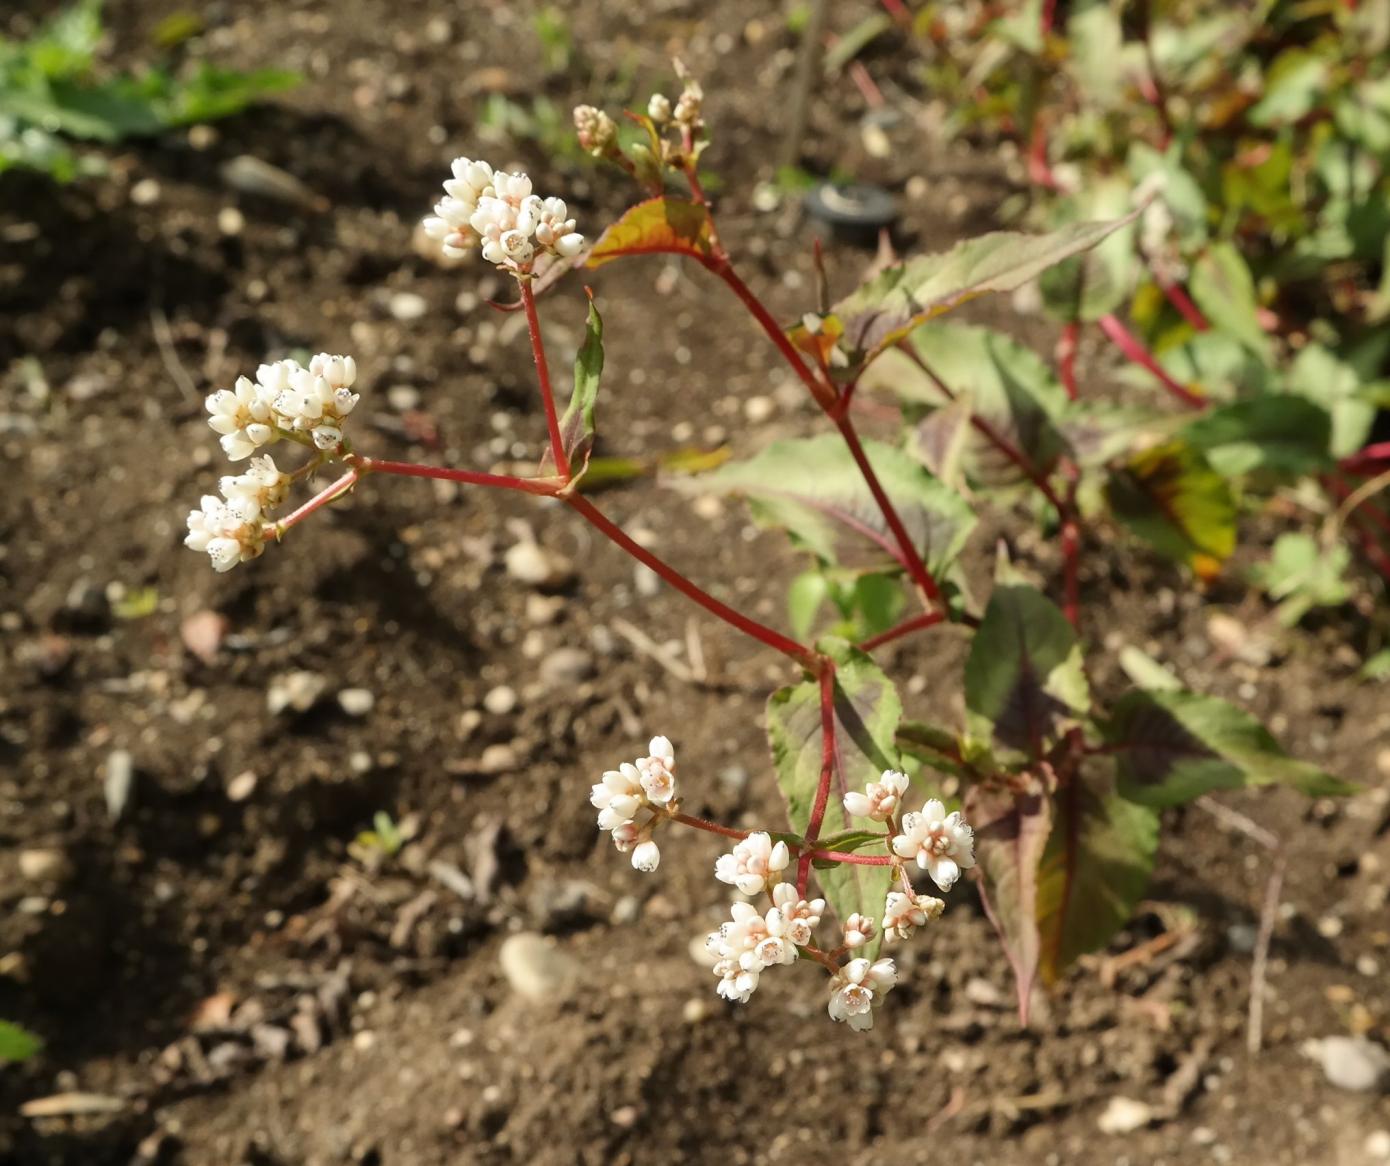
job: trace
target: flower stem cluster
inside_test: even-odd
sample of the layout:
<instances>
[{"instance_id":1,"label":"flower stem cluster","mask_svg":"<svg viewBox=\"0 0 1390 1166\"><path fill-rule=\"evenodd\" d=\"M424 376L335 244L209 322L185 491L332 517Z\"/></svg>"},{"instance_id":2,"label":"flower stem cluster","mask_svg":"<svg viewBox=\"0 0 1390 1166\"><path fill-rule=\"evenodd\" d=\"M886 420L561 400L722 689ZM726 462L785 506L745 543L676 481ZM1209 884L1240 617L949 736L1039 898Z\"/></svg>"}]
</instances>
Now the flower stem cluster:
<instances>
[{"instance_id":1,"label":"flower stem cluster","mask_svg":"<svg viewBox=\"0 0 1390 1166\"><path fill-rule=\"evenodd\" d=\"M859 861L892 868L896 887L886 894L881 925L861 912L848 915L839 946L827 951L814 946L815 932L827 908L824 898L807 898L794 882L783 879L796 852L828 856L805 839L775 838L765 830L747 834L680 813L674 798L674 753L667 738L653 738L648 756L605 773L601 782L592 787L590 803L599 810L598 827L611 832L619 851L631 851L634 867L653 871L660 859L651 832L665 820L740 839L729 852L719 856L714 865L715 878L753 899L766 896L764 907L742 900L731 903L729 919L706 938L720 998L745 1004L757 989L764 971L803 959L820 963L831 976L828 1015L860 1032L872 1027L874 1010L898 980L894 960L850 956L882 936L902 939L942 916L944 901L913 892L902 863L915 856L943 889L948 889L963 869L973 866L973 833L959 813L946 814L942 803L932 798L921 811L903 815L900 833L895 817L910 783L904 774L891 770L844 798L848 813L888 824L889 830L881 837L889 857L834 855L838 861Z\"/></svg>"},{"instance_id":2,"label":"flower stem cluster","mask_svg":"<svg viewBox=\"0 0 1390 1166\"><path fill-rule=\"evenodd\" d=\"M319 353L306 368L290 359L260 365L255 378L238 377L233 389L213 391L205 400L211 428L220 435L220 444L231 461L252 458L245 472L220 478L220 497L207 494L187 517L186 547L207 554L219 573L262 555L268 538L277 537L281 528L269 518L272 510L284 502L293 481L314 471L327 459L350 455L344 427L360 396L351 390L357 376L353 357ZM282 472L270 456L251 457L258 449L284 439L314 449L314 458L293 473Z\"/></svg>"},{"instance_id":3,"label":"flower stem cluster","mask_svg":"<svg viewBox=\"0 0 1390 1166\"><path fill-rule=\"evenodd\" d=\"M649 755L604 773L602 781L592 786L589 803L599 811L598 827L609 832L619 852L630 853L633 867L644 872L655 871L660 861L659 849L652 835L657 826L675 811L675 759L670 741L664 737L654 737L649 744Z\"/></svg>"}]
</instances>

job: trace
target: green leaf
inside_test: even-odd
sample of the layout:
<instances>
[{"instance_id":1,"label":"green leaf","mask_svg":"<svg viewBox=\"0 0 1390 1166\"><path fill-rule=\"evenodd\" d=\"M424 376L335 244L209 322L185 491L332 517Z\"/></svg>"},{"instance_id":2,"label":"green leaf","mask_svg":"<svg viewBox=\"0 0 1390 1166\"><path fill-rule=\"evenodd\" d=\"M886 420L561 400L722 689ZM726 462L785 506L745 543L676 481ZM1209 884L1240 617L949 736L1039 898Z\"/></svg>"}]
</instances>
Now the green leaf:
<instances>
[{"instance_id":1,"label":"green leaf","mask_svg":"<svg viewBox=\"0 0 1390 1166\"><path fill-rule=\"evenodd\" d=\"M1374 421L1377 406L1365 394L1361 377L1353 365L1343 360L1321 345L1311 343L1301 350L1289 369L1286 388L1288 392L1304 397L1323 407L1331 416L1331 454L1338 458L1348 456L1363 446Z\"/></svg>"},{"instance_id":2,"label":"green leaf","mask_svg":"<svg viewBox=\"0 0 1390 1166\"><path fill-rule=\"evenodd\" d=\"M1118 654L1118 661L1121 668L1129 679L1139 688L1146 691L1175 691L1181 689L1181 683L1176 676L1146 653L1134 645L1125 645Z\"/></svg>"},{"instance_id":3,"label":"green leaf","mask_svg":"<svg viewBox=\"0 0 1390 1166\"><path fill-rule=\"evenodd\" d=\"M1313 536L1300 532L1280 534L1273 547L1270 560L1253 568L1252 577L1275 599L1281 601L1277 613L1280 623L1293 627L1314 606L1340 606L1351 598L1352 590L1344 577L1351 563L1351 550L1342 542L1325 548Z\"/></svg>"},{"instance_id":4,"label":"green leaf","mask_svg":"<svg viewBox=\"0 0 1390 1166\"><path fill-rule=\"evenodd\" d=\"M1032 759L1038 758L1090 709L1090 695L1076 634L1061 612L1042 593L1021 584L999 584L995 588L972 643L965 667L965 697L972 735L993 740L997 748Z\"/></svg>"},{"instance_id":5,"label":"green leaf","mask_svg":"<svg viewBox=\"0 0 1390 1166\"><path fill-rule=\"evenodd\" d=\"M1191 272L1190 291L1198 306L1214 326L1236 338L1265 364L1273 363L1273 355L1268 336L1260 326L1257 314L1258 305L1252 276L1244 258L1231 243L1220 242L1211 245L1196 261Z\"/></svg>"},{"instance_id":6,"label":"green leaf","mask_svg":"<svg viewBox=\"0 0 1390 1166\"><path fill-rule=\"evenodd\" d=\"M1038 869L1051 832L1052 805L1045 791L1035 781L1028 790L1016 793L1006 786L972 785L964 800L964 811L974 830L976 861L983 879L982 898L987 912L999 935L1014 973L1021 1019L1027 1023L1029 1001L1041 958L1041 937L1038 924Z\"/></svg>"},{"instance_id":7,"label":"green leaf","mask_svg":"<svg viewBox=\"0 0 1390 1166\"><path fill-rule=\"evenodd\" d=\"M629 209L603 232L588 256L586 266L593 268L624 256L652 253L678 253L704 259L709 257L712 251L710 218L705 208L689 201L671 198L654 198L637 204Z\"/></svg>"},{"instance_id":8,"label":"green leaf","mask_svg":"<svg viewBox=\"0 0 1390 1166\"><path fill-rule=\"evenodd\" d=\"M832 314L844 329L840 345L848 359L848 377L918 325L983 294L1015 290L1050 267L1093 246L1136 218L1137 210L1115 221L1072 224L1044 236L1002 231L963 241L946 253L917 257L886 269L835 305Z\"/></svg>"},{"instance_id":9,"label":"green leaf","mask_svg":"<svg viewBox=\"0 0 1390 1166\"><path fill-rule=\"evenodd\" d=\"M1324 100L1328 78L1328 62L1306 49L1295 46L1284 50L1273 60L1264 75L1264 91L1260 101L1248 111L1247 117L1252 124L1259 126L1288 125L1303 118Z\"/></svg>"},{"instance_id":10,"label":"green leaf","mask_svg":"<svg viewBox=\"0 0 1390 1166\"><path fill-rule=\"evenodd\" d=\"M901 723L895 738L897 747L904 753L920 761L938 772L959 777L966 776L977 777L969 759L963 755L962 745L956 734L933 725L915 721Z\"/></svg>"},{"instance_id":11,"label":"green leaf","mask_svg":"<svg viewBox=\"0 0 1390 1166\"><path fill-rule=\"evenodd\" d=\"M1103 109L1113 108L1126 98L1129 83L1126 75L1133 63L1126 60L1125 44L1117 10L1111 4L1097 3L1074 10L1066 20L1066 38L1071 55L1069 70L1075 80L1078 91L1087 104Z\"/></svg>"},{"instance_id":12,"label":"green leaf","mask_svg":"<svg viewBox=\"0 0 1390 1166\"><path fill-rule=\"evenodd\" d=\"M1359 673L1361 678L1370 681L1378 681L1390 677L1390 648L1384 648L1367 658L1363 663Z\"/></svg>"},{"instance_id":13,"label":"green leaf","mask_svg":"<svg viewBox=\"0 0 1390 1166\"><path fill-rule=\"evenodd\" d=\"M814 625L816 616L830 594L830 583L823 570L816 568L799 573L788 589L788 617L794 637L803 641Z\"/></svg>"},{"instance_id":14,"label":"green leaf","mask_svg":"<svg viewBox=\"0 0 1390 1166\"><path fill-rule=\"evenodd\" d=\"M861 828L843 810L843 795L881 777L884 770L902 768L893 739L901 716L901 702L892 683L867 655L845 641L826 638L817 647L837 664L833 704L837 756L821 834L832 836ZM792 829L805 835L821 779L822 749L820 681L809 680L777 690L767 705L767 731L779 785L786 800ZM842 864L817 873L823 892L842 922L856 911L879 919L892 876L891 867Z\"/></svg>"},{"instance_id":15,"label":"green leaf","mask_svg":"<svg viewBox=\"0 0 1390 1166\"><path fill-rule=\"evenodd\" d=\"M1039 286L1045 307L1062 321L1092 322L1115 311L1130 296L1138 270L1138 261L1134 246L1135 228L1127 225L1117 229L1095 247L1055 265L1040 275ZM1126 225L1134 216L1121 218L1133 203L1131 186L1122 177L1091 181L1082 191L1059 201L1053 208L1053 221L1058 224L1089 220L1115 220Z\"/></svg>"},{"instance_id":16,"label":"green leaf","mask_svg":"<svg viewBox=\"0 0 1390 1166\"><path fill-rule=\"evenodd\" d=\"M1079 956L1103 947L1131 916L1147 886L1157 848L1159 821L1156 811L1130 802L1092 784L1079 771L1054 799L1054 822L1038 873L1037 918L1041 941L1040 966L1044 982L1052 985Z\"/></svg>"},{"instance_id":17,"label":"green leaf","mask_svg":"<svg viewBox=\"0 0 1390 1166\"><path fill-rule=\"evenodd\" d=\"M43 1047L43 1043L38 1037L19 1026L8 1021L0 1020L0 1062L19 1062L27 1059Z\"/></svg>"},{"instance_id":18,"label":"green leaf","mask_svg":"<svg viewBox=\"0 0 1390 1166\"><path fill-rule=\"evenodd\" d=\"M78 0L52 20L23 46L32 64L42 76L52 80L61 80L87 73L102 35L101 0Z\"/></svg>"},{"instance_id":19,"label":"green leaf","mask_svg":"<svg viewBox=\"0 0 1390 1166\"><path fill-rule=\"evenodd\" d=\"M168 80L162 86L162 99L157 107L165 125L185 125L221 119L238 114L262 97L294 88L303 80L299 74L289 70L263 69L244 72L220 69L204 63L185 81Z\"/></svg>"},{"instance_id":20,"label":"green leaf","mask_svg":"<svg viewBox=\"0 0 1390 1166\"><path fill-rule=\"evenodd\" d=\"M1332 466L1330 455L1331 421L1327 412L1301 396L1270 394L1243 400L1206 412L1186 427L1182 435L1189 444L1204 454L1214 470L1225 477L1235 477L1259 469L1292 476L1317 473Z\"/></svg>"},{"instance_id":21,"label":"green leaf","mask_svg":"<svg viewBox=\"0 0 1390 1166\"><path fill-rule=\"evenodd\" d=\"M1027 480L1027 471L969 422L972 414L1013 447L1035 474L1046 474L1068 447L1055 422L1067 411L1068 398L1047 364L1030 349L1007 336L984 327L941 321L917 327L906 341L920 358L921 365L904 352L887 351L865 372L861 387L886 388L907 404L932 410L916 429L912 449L938 477L948 478L957 459L971 481L987 486L1005 486Z\"/></svg>"},{"instance_id":22,"label":"green leaf","mask_svg":"<svg viewBox=\"0 0 1390 1166\"><path fill-rule=\"evenodd\" d=\"M1273 784L1287 784L1310 796L1337 796L1355 792L1356 787L1303 762L1288 757L1265 728L1249 714L1217 698L1181 691L1147 691L1127 693L1114 707L1101 732L1115 762L1119 793L1129 801L1157 808L1185 803L1214 790Z\"/></svg>"},{"instance_id":23,"label":"green leaf","mask_svg":"<svg viewBox=\"0 0 1390 1166\"><path fill-rule=\"evenodd\" d=\"M575 476L582 476L587 469L595 437L595 407L604 363L603 322L590 295L584 340L577 354L574 367L574 386L570 401L559 423L561 444ZM554 461L548 451L542 460L542 473L554 472Z\"/></svg>"},{"instance_id":24,"label":"green leaf","mask_svg":"<svg viewBox=\"0 0 1390 1166\"><path fill-rule=\"evenodd\" d=\"M1116 516L1164 556L1190 567L1201 579L1214 577L1236 546L1236 505L1227 482L1209 466L1202 454L1182 441L1172 441L1137 453L1123 466L1114 471L1106 488L1107 500Z\"/></svg>"},{"instance_id":25,"label":"green leaf","mask_svg":"<svg viewBox=\"0 0 1390 1166\"><path fill-rule=\"evenodd\" d=\"M749 460L729 463L713 472L673 482L672 486L690 493L729 493L743 495L759 524L786 529L794 541L827 562L863 571L881 571L896 563L896 545L845 443L834 433L812 438L775 442ZM957 557L976 520L968 505L898 448L867 440L863 445L872 466L933 575L941 577Z\"/></svg>"}]
</instances>

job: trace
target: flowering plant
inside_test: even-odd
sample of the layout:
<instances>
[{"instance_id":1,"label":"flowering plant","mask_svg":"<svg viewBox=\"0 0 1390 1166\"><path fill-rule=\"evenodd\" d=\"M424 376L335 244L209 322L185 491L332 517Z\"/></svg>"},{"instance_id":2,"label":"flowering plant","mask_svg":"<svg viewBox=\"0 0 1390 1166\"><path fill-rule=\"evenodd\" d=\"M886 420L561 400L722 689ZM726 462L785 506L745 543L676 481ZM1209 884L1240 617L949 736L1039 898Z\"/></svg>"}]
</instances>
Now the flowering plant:
<instances>
[{"instance_id":1,"label":"flowering plant","mask_svg":"<svg viewBox=\"0 0 1390 1166\"><path fill-rule=\"evenodd\" d=\"M682 808L674 743L657 735L640 758L604 773L589 793L599 826L640 872L659 868L661 831L686 826L729 840L712 873L741 896L706 945L721 997L746 1002L771 967L818 963L829 977L828 1015L865 1030L899 973L880 945L905 940L943 914L943 895L966 873L977 885L1014 966L1024 1015L1036 975L1054 981L1079 954L1105 944L1140 899L1155 853L1160 809L1216 789L1283 781L1314 795L1340 792L1342 782L1287 757L1250 717L1225 703L1176 689L1152 669L1147 684L1104 710L1093 702L1079 638L1080 468L1049 400L1020 402L1052 437L1047 459L980 413L960 416L1044 496L1062 530L1063 610L1001 560L990 600L981 606L967 589L958 558L975 522L969 480L986 465L982 453L962 475L934 475L911 427L905 445L862 439L851 405L884 359L913 350L928 319L985 292L1012 290L1105 239L1134 217L1070 225L1050 235L993 234L885 268L846 297L784 329L735 270L697 171L706 135L700 86L685 75L679 99L654 96L636 120L646 140L625 150L608 115L585 105L574 112L582 148L623 168L650 192L588 247L562 199L535 195L530 178L460 157L426 229L450 255L474 252L514 280L531 339L549 446L534 477L384 460L356 452L346 430L357 399L352 358L319 354L307 368L282 360L208 398L210 420L231 460L253 460L189 515L187 542L223 571L253 557L371 473L432 478L553 498L716 618L782 655L798 674L767 701L768 743L789 819L752 832L693 816ZM570 269L651 253L679 254L710 271L738 298L833 426L835 434L776 444L752 458L693 478L688 488L743 494L761 522L786 529L816 564L793 585L791 636L720 600L626 534L585 496L603 359L603 324L591 295L568 408L557 408L536 300ZM874 656L891 644L949 621L974 634L964 676L966 723L953 729L906 717L896 686ZM274 519L292 487L333 463L345 472L297 508ZM302 447L307 460L286 473L262 449L287 442ZM832 634L809 638L828 597L839 610Z\"/></svg>"}]
</instances>

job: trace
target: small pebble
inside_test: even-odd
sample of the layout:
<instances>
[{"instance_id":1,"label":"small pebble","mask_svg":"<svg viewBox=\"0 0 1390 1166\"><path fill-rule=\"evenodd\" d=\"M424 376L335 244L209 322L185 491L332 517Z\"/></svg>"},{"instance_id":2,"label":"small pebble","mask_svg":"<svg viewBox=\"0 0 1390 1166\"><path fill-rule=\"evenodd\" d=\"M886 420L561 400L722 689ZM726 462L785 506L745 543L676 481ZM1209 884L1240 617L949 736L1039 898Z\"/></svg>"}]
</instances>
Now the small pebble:
<instances>
[{"instance_id":1,"label":"small pebble","mask_svg":"<svg viewBox=\"0 0 1390 1166\"><path fill-rule=\"evenodd\" d=\"M371 712L375 703L375 697L371 691L361 688L348 688L340 691L337 698L341 709L348 715L354 717L363 717Z\"/></svg>"},{"instance_id":2,"label":"small pebble","mask_svg":"<svg viewBox=\"0 0 1390 1166\"><path fill-rule=\"evenodd\" d=\"M104 793L108 816L113 821L118 820L122 815L129 801L134 779L133 756L125 749L115 749L108 755L105 768Z\"/></svg>"},{"instance_id":3,"label":"small pebble","mask_svg":"<svg viewBox=\"0 0 1390 1166\"><path fill-rule=\"evenodd\" d=\"M267 710L274 716L286 711L305 712L315 705L327 687L327 678L304 669L279 675L271 680L266 696Z\"/></svg>"},{"instance_id":4,"label":"small pebble","mask_svg":"<svg viewBox=\"0 0 1390 1166\"><path fill-rule=\"evenodd\" d=\"M509 548L505 554L505 565L508 575L520 582L540 588L556 588L562 586L573 578L573 568L564 557L550 552L534 542L522 541Z\"/></svg>"},{"instance_id":5,"label":"small pebble","mask_svg":"<svg viewBox=\"0 0 1390 1166\"><path fill-rule=\"evenodd\" d=\"M131 188L129 196L132 203L138 206L149 206L159 201L161 194L160 184L154 178L147 178L139 181Z\"/></svg>"},{"instance_id":6,"label":"small pebble","mask_svg":"<svg viewBox=\"0 0 1390 1166\"><path fill-rule=\"evenodd\" d=\"M56 848L35 848L20 851L18 857L19 870L24 880L40 883L61 882L70 877L73 871L72 864L63 850Z\"/></svg>"},{"instance_id":7,"label":"small pebble","mask_svg":"<svg viewBox=\"0 0 1390 1166\"><path fill-rule=\"evenodd\" d=\"M565 600L559 596L547 596L529 592L526 598L525 607L525 615L527 622L536 625L548 625L556 621L565 606Z\"/></svg>"},{"instance_id":8,"label":"small pebble","mask_svg":"<svg viewBox=\"0 0 1390 1166\"><path fill-rule=\"evenodd\" d=\"M518 698L514 689L504 684L493 688L484 697L483 704L486 711L496 716L504 716L513 711L518 703Z\"/></svg>"},{"instance_id":9,"label":"small pebble","mask_svg":"<svg viewBox=\"0 0 1390 1166\"><path fill-rule=\"evenodd\" d=\"M421 398L420 391L411 385L400 384L389 387L386 394L388 403L393 410L403 413L415 410L419 407Z\"/></svg>"},{"instance_id":10,"label":"small pebble","mask_svg":"<svg viewBox=\"0 0 1390 1166\"><path fill-rule=\"evenodd\" d=\"M624 1129L630 1129L637 1123L640 1113L636 1106L627 1105L615 1110L610 1114L610 1119L613 1124Z\"/></svg>"},{"instance_id":11,"label":"small pebble","mask_svg":"<svg viewBox=\"0 0 1390 1166\"><path fill-rule=\"evenodd\" d=\"M499 960L504 975L513 990L526 999L538 1002L553 1000L576 976L579 964L570 955L538 934L525 932L509 936L501 945Z\"/></svg>"},{"instance_id":12,"label":"small pebble","mask_svg":"<svg viewBox=\"0 0 1390 1166\"><path fill-rule=\"evenodd\" d=\"M1366 1156L1373 1161L1390 1161L1390 1130L1377 1130L1367 1136L1364 1145Z\"/></svg>"},{"instance_id":13,"label":"small pebble","mask_svg":"<svg viewBox=\"0 0 1390 1166\"><path fill-rule=\"evenodd\" d=\"M390 296L387 305L389 314L395 319L402 322L414 321L423 317L428 311L428 303L423 296L412 292L398 292Z\"/></svg>"},{"instance_id":14,"label":"small pebble","mask_svg":"<svg viewBox=\"0 0 1390 1166\"><path fill-rule=\"evenodd\" d=\"M1134 1132L1148 1125L1153 1120L1154 1114L1151 1106L1143 1102L1122 1096L1118 1096L1111 1099L1097 1121L1097 1128L1102 1132L1108 1134L1125 1134Z\"/></svg>"},{"instance_id":15,"label":"small pebble","mask_svg":"<svg viewBox=\"0 0 1390 1166\"><path fill-rule=\"evenodd\" d=\"M1319 1062L1329 1082L1341 1089L1359 1092L1373 1092L1390 1082L1390 1053L1382 1046L1366 1038L1335 1035L1305 1043L1303 1052Z\"/></svg>"},{"instance_id":16,"label":"small pebble","mask_svg":"<svg viewBox=\"0 0 1390 1166\"><path fill-rule=\"evenodd\" d=\"M230 237L240 236L245 227L245 218L241 211L235 207L227 206L218 211L217 224L220 232L224 235Z\"/></svg>"},{"instance_id":17,"label":"small pebble","mask_svg":"<svg viewBox=\"0 0 1390 1166\"><path fill-rule=\"evenodd\" d=\"M541 681L546 687L557 689L572 688L594 674L594 659L590 653L582 649L570 647L560 647L548 653L541 661L539 671Z\"/></svg>"}]
</instances>

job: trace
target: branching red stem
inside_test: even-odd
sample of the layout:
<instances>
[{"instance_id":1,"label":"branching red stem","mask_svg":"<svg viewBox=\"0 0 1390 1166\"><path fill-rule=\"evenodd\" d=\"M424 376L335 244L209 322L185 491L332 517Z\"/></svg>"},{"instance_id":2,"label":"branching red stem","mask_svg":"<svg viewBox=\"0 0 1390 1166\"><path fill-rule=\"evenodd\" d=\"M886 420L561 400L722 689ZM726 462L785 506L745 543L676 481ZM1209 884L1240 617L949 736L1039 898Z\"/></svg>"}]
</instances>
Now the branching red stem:
<instances>
[{"instance_id":1,"label":"branching red stem","mask_svg":"<svg viewBox=\"0 0 1390 1166\"><path fill-rule=\"evenodd\" d=\"M562 498L566 503L614 543L695 602L740 631L787 656L809 670L818 670L819 658L815 653L779 632L739 612L703 590L674 568L635 541L580 494L571 492Z\"/></svg>"}]
</instances>

